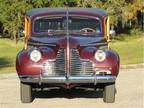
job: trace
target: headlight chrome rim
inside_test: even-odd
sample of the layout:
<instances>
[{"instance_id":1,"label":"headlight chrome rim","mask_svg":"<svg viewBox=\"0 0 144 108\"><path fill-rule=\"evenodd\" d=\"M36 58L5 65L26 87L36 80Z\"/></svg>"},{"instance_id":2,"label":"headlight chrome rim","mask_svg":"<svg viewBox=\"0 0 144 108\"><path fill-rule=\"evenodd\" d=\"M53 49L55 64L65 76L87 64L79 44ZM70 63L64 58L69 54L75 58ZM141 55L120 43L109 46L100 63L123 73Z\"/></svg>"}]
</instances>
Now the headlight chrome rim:
<instances>
[{"instance_id":1,"label":"headlight chrome rim","mask_svg":"<svg viewBox=\"0 0 144 108\"><path fill-rule=\"evenodd\" d=\"M106 59L106 55L105 51L101 50L97 50L95 53L94 58L95 56L95 58L98 62L102 62Z\"/></svg>"},{"instance_id":2,"label":"headlight chrome rim","mask_svg":"<svg viewBox=\"0 0 144 108\"><path fill-rule=\"evenodd\" d=\"M40 60L42 56L40 51L36 49L35 49L33 50L32 50L30 54L30 58L33 62L37 62L40 61Z\"/></svg>"}]
</instances>

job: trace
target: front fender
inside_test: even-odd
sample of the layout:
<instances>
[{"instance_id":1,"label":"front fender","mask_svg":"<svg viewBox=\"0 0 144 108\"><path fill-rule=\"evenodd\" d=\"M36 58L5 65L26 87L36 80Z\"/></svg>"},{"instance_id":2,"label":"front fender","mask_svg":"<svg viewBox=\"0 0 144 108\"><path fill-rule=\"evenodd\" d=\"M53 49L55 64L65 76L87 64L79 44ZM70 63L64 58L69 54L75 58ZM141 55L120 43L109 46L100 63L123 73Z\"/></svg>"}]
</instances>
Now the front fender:
<instances>
[{"instance_id":1,"label":"front fender","mask_svg":"<svg viewBox=\"0 0 144 108\"><path fill-rule=\"evenodd\" d=\"M111 70L112 74L112 75L117 76L119 72L120 63L120 59L119 56L115 51L111 50L107 50L105 51L106 53L106 59L102 62L95 61L97 60L94 58L92 59L95 65L95 68L102 68Z\"/></svg>"},{"instance_id":2,"label":"front fender","mask_svg":"<svg viewBox=\"0 0 144 108\"><path fill-rule=\"evenodd\" d=\"M17 55L16 60L16 68L18 75L39 75L41 73L42 69L42 65L45 60L54 59L56 55L54 51L50 48L48 50L48 47L45 51L45 49L39 49L42 54L42 56L41 60L37 62L32 62L34 61L30 60L30 53L31 51L27 49L26 50L24 49L20 51Z\"/></svg>"},{"instance_id":3,"label":"front fender","mask_svg":"<svg viewBox=\"0 0 144 108\"><path fill-rule=\"evenodd\" d=\"M81 60L82 59L84 59L92 61L94 65L94 68L103 69L110 69L112 73L112 75L117 76L119 72L119 68L120 62L119 55L114 51L110 49L106 49L104 50L106 54L106 58L105 60L101 62L97 61L94 57L95 52L99 49L95 47L87 47L85 48L84 48L79 51L80 53Z\"/></svg>"}]
</instances>

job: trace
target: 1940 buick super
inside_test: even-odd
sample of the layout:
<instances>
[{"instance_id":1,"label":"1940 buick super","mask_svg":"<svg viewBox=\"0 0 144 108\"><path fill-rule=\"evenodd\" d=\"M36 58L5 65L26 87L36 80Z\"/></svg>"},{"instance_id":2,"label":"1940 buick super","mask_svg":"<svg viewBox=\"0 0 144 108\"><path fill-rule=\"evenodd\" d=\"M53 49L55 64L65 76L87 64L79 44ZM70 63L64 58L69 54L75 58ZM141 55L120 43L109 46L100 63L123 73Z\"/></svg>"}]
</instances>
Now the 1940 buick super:
<instances>
[{"instance_id":1,"label":"1940 buick super","mask_svg":"<svg viewBox=\"0 0 144 108\"><path fill-rule=\"evenodd\" d=\"M92 8L72 8L68 9L60 8L41 8L37 9L33 9L28 12L25 17L25 45L23 49L17 54L16 63L16 67L17 73L20 79L21 102L26 103L32 102L33 98L33 89L37 87L37 88L46 87L58 87L62 88L69 89L76 87L86 87L101 88L103 91L103 100L108 103L115 101L115 84L116 78L119 72L119 57L117 53L109 48L109 18L106 12L100 9Z\"/></svg>"}]
</instances>

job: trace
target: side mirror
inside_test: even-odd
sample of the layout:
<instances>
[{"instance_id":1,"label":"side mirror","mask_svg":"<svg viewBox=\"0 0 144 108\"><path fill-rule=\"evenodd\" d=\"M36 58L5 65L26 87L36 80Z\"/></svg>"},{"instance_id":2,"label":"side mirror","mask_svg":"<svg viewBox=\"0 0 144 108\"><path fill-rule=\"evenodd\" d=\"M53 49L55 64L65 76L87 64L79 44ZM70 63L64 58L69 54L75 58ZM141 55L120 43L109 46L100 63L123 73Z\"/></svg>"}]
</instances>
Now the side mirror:
<instances>
[{"instance_id":1,"label":"side mirror","mask_svg":"<svg viewBox=\"0 0 144 108\"><path fill-rule=\"evenodd\" d=\"M110 32L110 36L115 36L116 34L116 33L114 29L111 29Z\"/></svg>"},{"instance_id":2,"label":"side mirror","mask_svg":"<svg viewBox=\"0 0 144 108\"><path fill-rule=\"evenodd\" d=\"M111 29L110 32L109 36L110 34L110 40L114 39L114 38L116 35L116 33L114 29Z\"/></svg>"}]
</instances>

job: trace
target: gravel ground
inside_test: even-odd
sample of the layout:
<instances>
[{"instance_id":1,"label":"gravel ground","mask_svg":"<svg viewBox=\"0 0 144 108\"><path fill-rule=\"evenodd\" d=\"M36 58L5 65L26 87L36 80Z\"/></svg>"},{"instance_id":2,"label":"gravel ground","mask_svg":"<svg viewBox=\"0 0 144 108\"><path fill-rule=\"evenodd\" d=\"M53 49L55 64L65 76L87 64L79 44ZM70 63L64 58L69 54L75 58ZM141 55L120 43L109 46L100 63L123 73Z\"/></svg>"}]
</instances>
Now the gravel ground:
<instances>
[{"instance_id":1,"label":"gravel ground","mask_svg":"<svg viewBox=\"0 0 144 108\"><path fill-rule=\"evenodd\" d=\"M144 91L143 93L144 85L144 68L139 68L135 69L121 69L120 73L118 77L116 85L117 89L116 99L115 103L111 103L107 104L108 103L103 103L102 97L102 93L101 92L95 93L96 92L90 89L86 90L82 89L69 91L56 89L50 90L43 92L39 92L35 95L36 97L33 103L27 104L23 104L20 102L19 85L19 79L18 79L16 74L6 74L0 75L0 108L65 108L93 108L143 108L144 100L143 101Z\"/></svg>"}]
</instances>

